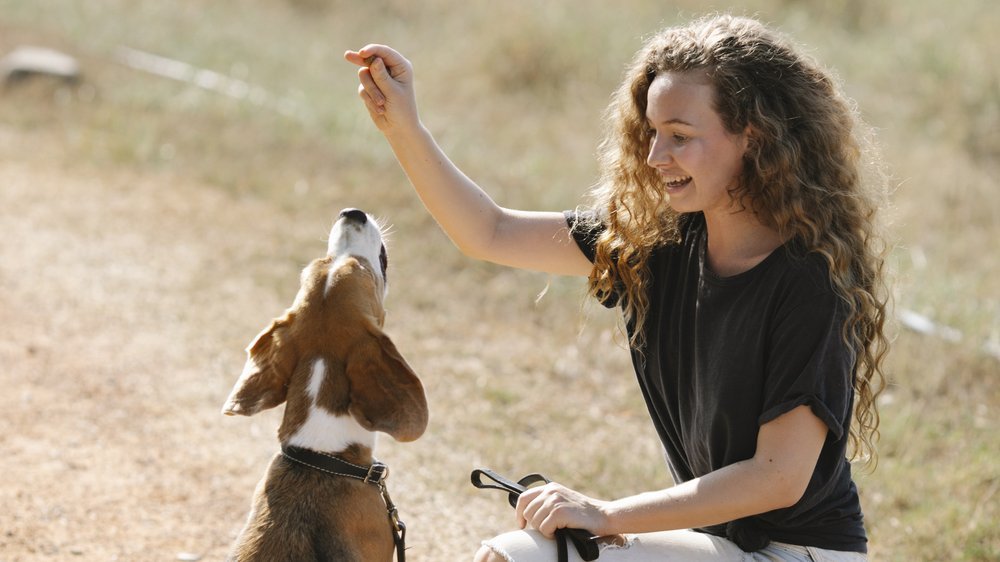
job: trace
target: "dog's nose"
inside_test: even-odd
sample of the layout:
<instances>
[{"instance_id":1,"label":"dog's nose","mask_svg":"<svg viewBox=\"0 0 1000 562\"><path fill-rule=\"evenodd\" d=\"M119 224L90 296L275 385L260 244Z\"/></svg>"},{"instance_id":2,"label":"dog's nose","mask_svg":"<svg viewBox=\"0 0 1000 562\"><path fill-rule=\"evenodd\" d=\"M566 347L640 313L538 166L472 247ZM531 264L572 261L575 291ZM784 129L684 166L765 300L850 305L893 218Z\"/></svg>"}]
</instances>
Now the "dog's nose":
<instances>
[{"instance_id":1,"label":"dog's nose","mask_svg":"<svg viewBox=\"0 0 1000 562\"><path fill-rule=\"evenodd\" d=\"M367 215L361 210L352 208L348 208L341 211L339 217L347 219L364 225L367 221Z\"/></svg>"}]
</instances>

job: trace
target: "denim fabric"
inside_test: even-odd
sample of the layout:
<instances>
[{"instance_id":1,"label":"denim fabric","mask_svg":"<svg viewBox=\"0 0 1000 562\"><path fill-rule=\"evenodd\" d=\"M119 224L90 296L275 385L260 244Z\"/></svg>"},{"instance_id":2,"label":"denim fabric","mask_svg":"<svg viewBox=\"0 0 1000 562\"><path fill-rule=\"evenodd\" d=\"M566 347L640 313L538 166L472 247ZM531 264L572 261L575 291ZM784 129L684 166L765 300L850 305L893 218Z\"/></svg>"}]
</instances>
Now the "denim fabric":
<instances>
[{"instance_id":1,"label":"denim fabric","mask_svg":"<svg viewBox=\"0 0 1000 562\"><path fill-rule=\"evenodd\" d=\"M733 561L748 562L861 562L868 560L864 553L835 551L773 542L765 549L751 553L744 552L731 541L717 536L685 530L629 535L617 544L602 545L599 562ZM506 533L483 543L509 562L551 562L556 559L556 546L554 541L547 539L535 530ZM570 562L581 562L574 549L570 547Z\"/></svg>"}]
</instances>

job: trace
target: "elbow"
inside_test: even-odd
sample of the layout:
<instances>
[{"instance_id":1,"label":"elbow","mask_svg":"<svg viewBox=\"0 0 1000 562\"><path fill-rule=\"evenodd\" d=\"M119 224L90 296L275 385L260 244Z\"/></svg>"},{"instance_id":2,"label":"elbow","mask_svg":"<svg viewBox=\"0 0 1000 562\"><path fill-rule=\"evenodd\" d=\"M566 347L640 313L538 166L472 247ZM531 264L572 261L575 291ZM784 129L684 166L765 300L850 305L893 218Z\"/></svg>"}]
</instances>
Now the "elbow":
<instances>
[{"instance_id":1,"label":"elbow","mask_svg":"<svg viewBox=\"0 0 1000 562\"><path fill-rule=\"evenodd\" d=\"M783 478L779 477L775 479L774 484L771 488L771 496L773 503L773 509L781 509L791 507L799 502L805 494L809 482L809 478L795 477L787 477Z\"/></svg>"},{"instance_id":2,"label":"elbow","mask_svg":"<svg viewBox=\"0 0 1000 562\"><path fill-rule=\"evenodd\" d=\"M488 261L490 260L490 255L487 251L485 245L481 244L475 244L467 242L463 242L453 239L452 240L454 246L466 257L477 260Z\"/></svg>"},{"instance_id":3,"label":"elbow","mask_svg":"<svg viewBox=\"0 0 1000 562\"><path fill-rule=\"evenodd\" d=\"M454 246L466 257L478 260L494 262L497 258L496 251L496 244L497 234L500 227L497 217L490 217L479 221L481 228L473 231L464 231L460 234L446 231Z\"/></svg>"},{"instance_id":4,"label":"elbow","mask_svg":"<svg viewBox=\"0 0 1000 562\"><path fill-rule=\"evenodd\" d=\"M775 509L780 509L792 507L799 502L805 493L805 487L793 486L784 486L775 495Z\"/></svg>"},{"instance_id":5,"label":"elbow","mask_svg":"<svg viewBox=\"0 0 1000 562\"><path fill-rule=\"evenodd\" d=\"M761 491L762 507L769 510L788 508L798 503L805 494L812 476L812 471L801 470L797 467L775 466L779 463L768 462L758 474L760 485L758 489Z\"/></svg>"}]
</instances>

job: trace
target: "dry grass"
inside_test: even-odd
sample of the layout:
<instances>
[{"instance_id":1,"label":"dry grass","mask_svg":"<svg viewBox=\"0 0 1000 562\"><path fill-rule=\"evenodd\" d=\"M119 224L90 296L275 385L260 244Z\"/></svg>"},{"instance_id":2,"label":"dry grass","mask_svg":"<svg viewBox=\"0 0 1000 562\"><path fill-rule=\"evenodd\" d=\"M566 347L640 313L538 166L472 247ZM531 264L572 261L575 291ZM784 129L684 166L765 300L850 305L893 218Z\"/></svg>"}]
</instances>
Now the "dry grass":
<instances>
[{"instance_id":1,"label":"dry grass","mask_svg":"<svg viewBox=\"0 0 1000 562\"><path fill-rule=\"evenodd\" d=\"M244 519L252 488L274 450L275 412L253 419L226 419L217 413L243 362L242 348L266 321L291 302L299 269L320 251L332 216L343 206L362 206L394 222L388 330L427 385L433 418L427 436L410 445L381 440L378 454L393 467L392 492L410 529L412 560L466 560L479 540L511 524L501 496L477 491L466 482L471 468L486 465L512 475L536 470L606 498L664 485L669 481L610 312L582 305L580 281L539 276L471 262L457 255L413 197L387 149L355 99L353 71L339 55L368 41L390 41L415 60L423 116L455 159L506 205L558 209L574 207L595 176L593 157L604 103L642 35L697 11L698 3L639 2L625 10L598 2L515 3L502 15L450 1L353 3L318 0L275 2L0 1L0 53L22 43L56 46L81 57L87 78L74 89L38 82L4 92L0 99L0 334L0 447L0 560L172 560L185 551L218 561ZM965 339L956 345L901 331L891 361L879 469L859 479L876 560L992 560L1000 557L999 363L981 351L983 342L1000 342L999 197L994 193L1000 164L1000 75L995 66L1000 50L990 23L1000 21L997 3L981 0L941 8L930 2L844 2L835 10L801 0L760 0L745 10L781 25L836 68L881 138L896 179L898 303L962 330ZM283 102L284 113L127 69L114 60L120 44L166 55L258 84Z\"/></svg>"}]
</instances>

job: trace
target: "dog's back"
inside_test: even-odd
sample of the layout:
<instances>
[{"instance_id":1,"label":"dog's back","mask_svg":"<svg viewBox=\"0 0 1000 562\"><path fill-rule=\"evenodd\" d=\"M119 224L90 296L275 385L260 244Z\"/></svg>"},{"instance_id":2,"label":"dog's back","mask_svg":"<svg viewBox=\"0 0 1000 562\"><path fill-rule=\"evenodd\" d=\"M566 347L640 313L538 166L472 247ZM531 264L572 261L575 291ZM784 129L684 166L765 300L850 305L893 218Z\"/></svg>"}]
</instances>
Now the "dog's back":
<instances>
[{"instance_id":1,"label":"dog's back","mask_svg":"<svg viewBox=\"0 0 1000 562\"><path fill-rule=\"evenodd\" d=\"M279 453L274 458L257 488L248 522L233 549L232 560L240 562L365 562L377 560L392 560L393 540L384 505L377 487L356 479L336 478L288 460Z\"/></svg>"}]
</instances>

